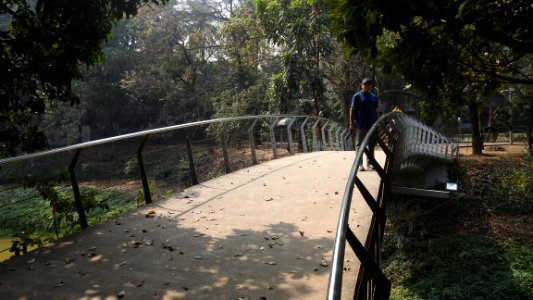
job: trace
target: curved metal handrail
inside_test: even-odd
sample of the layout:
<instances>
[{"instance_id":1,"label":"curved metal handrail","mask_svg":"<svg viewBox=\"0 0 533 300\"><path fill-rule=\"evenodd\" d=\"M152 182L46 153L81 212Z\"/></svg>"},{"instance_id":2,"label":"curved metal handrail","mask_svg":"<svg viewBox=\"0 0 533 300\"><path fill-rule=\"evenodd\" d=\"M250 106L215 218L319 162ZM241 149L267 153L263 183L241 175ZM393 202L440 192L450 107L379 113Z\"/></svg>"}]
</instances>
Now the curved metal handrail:
<instances>
[{"instance_id":1,"label":"curved metal handrail","mask_svg":"<svg viewBox=\"0 0 533 300\"><path fill-rule=\"evenodd\" d=\"M361 262L361 268L370 275L368 277L372 286L371 299L378 298L389 299L391 285L379 267L380 260L379 256L380 246L383 236L386 217L384 209L385 199L390 191L392 180L405 160L413 161L412 156L422 154L427 156L432 160L453 160L457 154L457 146L444 136L426 125L400 112L391 112L380 117L368 132L357 151L347 182L341 206L333 251L332 264L327 295L327 300L335 300L341 298L343 270L346 242L350 244ZM358 169L362 162L362 157L370 140L375 137L387 156L383 169L373 160L375 168L381 178L380 189L378 193L378 199L373 199L357 176ZM373 213L369 234L364 247L348 226L349 214L353 195L354 187L358 188ZM353 299L360 299L356 296L358 292L356 285L356 294ZM416 128L414 135L412 128ZM360 277L357 284L361 283Z\"/></svg>"},{"instance_id":2,"label":"curved metal handrail","mask_svg":"<svg viewBox=\"0 0 533 300\"><path fill-rule=\"evenodd\" d=\"M363 150L368 144L372 135L376 135L380 126L392 113L388 113L388 114L381 116L369 131L362 142L360 147L357 151L347 182L344 193L340 211L332 257L332 267L330 275L327 299L340 299L341 294L343 271L343 267L347 238L349 214L351 205L354 187L357 173L359 167L362 163Z\"/></svg>"},{"instance_id":3,"label":"curved metal handrail","mask_svg":"<svg viewBox=\"0 0 533 300\"><path fill-rule=\"evenodd\" d=\"M217 126L208 139L219 141L212 144L221 147L207 155L219 155L219 171L228 173L241 167L258 164L264 159L277 159L277 147L288 142L288 151L283 153L290 155L308 151L307 143L315 142L309 151L332 150L347 150L348 143L334 142L317 146L319 140L315 137L317 125L334 124L334 128L344 128L342 125L328 118L318 116L291 114L273 114L232 117L206 120L131 133L18 156L0 159L0 182L6 186L0 193L23 186L24 180L33 179L41 180L60 181L71 187L78 218L73 221L83 229L88 228L88 219L86 215L86 208L82 200L89 176L86 170L96 165L100 157L83 156L79 154L109 153L102 149L115 151L115 145L125 145L127 150L120 153L118 157L106 157L104 162L95 172L109 169L117 166L104 165L108 162L117 162L118 168L127 168L132 175L129 179L135 191L128 191L137 195L135 200L139 202L152 203L152 195L160 197L169 190L154 191L156 181L167 189L170 184L180 187L197 184L202 180L218 174L214 169L213 161L205 162L205 149L196 147L200 145L210 147L209 140L195 140L195 136L202 137L207 131L197 134L198 129L213 125ZM181 138L172 141L164 157L171 157L175 160L162 162L154 157L152 152L157 150L158 136L163 138L175 134ZM239 148L247 144L250 150L237 154L252 158L248 161L244 159L230 159L230 147ZM122 169L109 172L112 176L105 179L122 179L128 176ZM169 165L174 174L166 175L167 169L158 169L159 163ZM294 133L298 134L297 140L303 149L295 149L292 137ZM269 137L271 142L256 146L256 140L262 142ZM16 199L8 204L14 208L20 202ZM146 141L152 136L156 137L151 145ZM255 150L262 150L260 159L256 155ZM283 118L292 118L287 122L278 123ZM273 153L273 157L265 153L270 148ZM165 176L172 178L163 184ZM233 136L228 135L229 130L237 135ZM283 141L284 132L289 141ZM171 151L176 147L182 147L175 152ZM329 137L332 142L340 139ZM102 145L107 148L97 149ZM125 150L119 147L117 151ZM282 139L277 140L278 134ZM164 177L157 178L158 174ZM0 253L9 249L0 250Z\"/></svg>"},{"instance_id":4,"label":"curved metal handrail","mask_svg":"<svg viewBox=\"0 0 533 300\"><path fill-rule=\"evenodd\" d=\"M49 155L62 152L66 152L81 149L128 139L167 132L182 129L219 123L234 121L249 120L271 118L316 118L318 120L337 122L325 117L305 115L287 114L275 114L271 115L265 115L230 117L206 120L182 124L159 128L140 131L87 142L85 142L59 148L48 150L6 158L0 159L0 166L7 164Z\"/></svg>"}]
</instances>

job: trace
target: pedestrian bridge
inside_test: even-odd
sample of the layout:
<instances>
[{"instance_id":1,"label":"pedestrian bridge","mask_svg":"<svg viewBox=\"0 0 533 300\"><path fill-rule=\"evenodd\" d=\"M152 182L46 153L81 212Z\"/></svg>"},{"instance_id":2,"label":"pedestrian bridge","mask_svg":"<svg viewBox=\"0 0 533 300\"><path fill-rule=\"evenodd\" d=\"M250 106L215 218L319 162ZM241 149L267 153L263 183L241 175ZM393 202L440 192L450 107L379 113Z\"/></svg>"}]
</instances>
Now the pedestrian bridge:
<instances>
[{"instance_id":1,"label":"pedestrian bridge","mask_svg":"<svg viewBox=\"0 0 533 300\"><path fill-rule=\"evenodd\" d=\"M360 297L370 293L387 299L390 285L379 269L379 250L385 222L383 204L390 189L390 173L402 167L393 161L402 159L394 154L404 147L400 138L403 127L393 125L404 121L394 113L380 121L371 132L380 136L380 151L376 152L376 171L356 172L364 151L351 152L347 131L331 120L297 116L276 116L230 119L220 123L211 121L185 126L147 131L104 141L90 142L37 154L1 160L2 174L34 172L34 178L56 179L54 170L67 170L69 185L60 180L53 188L73 190L77 218L72 218L74 225L84 229L22 256L14 257L0 265L0 293L8 299L112 299L125 297L139 299L334 299ZM88 208L84 196L95 186L112 191L133 189L146 204L92 227L94 208ZM61 214L54 214L55 227L73 228ZM3 177L3 194L18 187ZM2 220L2 228L13 227L14 220ZM140 178L138 186L129 177L128 170ZM17 204L38 200L26 197ZM109 159L120 160L121 164L111 163ZM112 200L104 199L110 207ZM215 133L210 135L208 125ZM176 133L184 128L185 134ZM88 164L95 160L102 163Z\"/></svg>"}]
</instances>

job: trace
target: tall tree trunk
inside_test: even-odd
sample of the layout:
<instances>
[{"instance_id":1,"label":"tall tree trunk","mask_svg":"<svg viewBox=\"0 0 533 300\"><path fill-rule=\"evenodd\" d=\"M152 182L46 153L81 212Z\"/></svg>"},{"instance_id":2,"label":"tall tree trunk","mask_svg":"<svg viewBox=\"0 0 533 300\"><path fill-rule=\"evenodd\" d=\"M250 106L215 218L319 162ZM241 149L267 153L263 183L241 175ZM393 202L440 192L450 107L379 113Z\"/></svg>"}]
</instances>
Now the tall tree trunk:
<instances>
[{"instance_id":1,"label":"tall tree trunk","mask_svg":"<svg viewBox=\"0 0 533 300\"><path fill-rule=\"evenodd\" d=\"M479 117L478 104L475 97L472 97L468 103L469 111L471 116L472 136L472 146L474 155L481 155L483 148L483 139L482 141L480 126L479 121Z\"/></svg>"}]
</instances>

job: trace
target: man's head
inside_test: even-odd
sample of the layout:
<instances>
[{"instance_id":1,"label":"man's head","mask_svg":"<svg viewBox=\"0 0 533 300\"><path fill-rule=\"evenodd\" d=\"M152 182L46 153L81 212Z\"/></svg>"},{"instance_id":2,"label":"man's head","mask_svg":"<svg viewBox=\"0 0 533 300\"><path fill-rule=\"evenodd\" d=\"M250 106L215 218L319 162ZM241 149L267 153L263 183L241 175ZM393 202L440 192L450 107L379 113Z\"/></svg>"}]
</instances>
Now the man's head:
<instances>
[{"instance_id":1,"label":"man's head","mask_svg":"<svg viewBox=\"0 0 533 300\"><path fill-rule=\"evenodd\" d=\"M370 91L371 90L372 82L369 78L364 78L361 83L363 91L364 92L366 93Z\"/></svg>"}]
</instances>

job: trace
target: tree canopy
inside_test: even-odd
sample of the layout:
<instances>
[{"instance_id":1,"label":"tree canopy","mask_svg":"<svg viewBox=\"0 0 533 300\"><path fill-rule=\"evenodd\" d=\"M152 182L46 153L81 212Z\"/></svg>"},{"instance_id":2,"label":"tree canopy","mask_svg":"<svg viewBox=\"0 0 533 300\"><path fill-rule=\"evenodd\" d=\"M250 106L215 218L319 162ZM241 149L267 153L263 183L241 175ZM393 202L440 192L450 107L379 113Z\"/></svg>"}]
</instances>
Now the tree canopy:
<instances>
[{"instance_id":1,"label":"tree canopy","mask_svg":"<svg viewBox=\"0 0 533 300\"><path fill-rule=\"evenodd\" d=\"M464 104L468 104L472 119L473 130L478 139L473 145L476 153L481 151L481 142L477 117L479 102L483 95L489 93L496 93L509 85L533 85L533 36L531 30L533 26L533 8L531 1L513 0L506 1L494 0L489 1L473 0L451 1L383 0L377 1L366 0L360 1L334 0L331 4L334 30L338 33L339 38L350 46L352 51L364 53L366 58L376 63L386 73L401 73L411 85L425 96L421 106L429 114L437 112L459 110Z\"/></svg>"},{"instance_id":2,"label":"tree canopy","mask_svg":"<svg viewBox=\"0 0 533 300\"><path fill-rule=\"evenodd\" d=\"M47 143L41 129L35 124L37 115L44 112L46 101L58 101L76 103L79 99L72 91L71 80L81 78L80 67L84 65L88 67L103 60L102 44L110 38L110 31L117 20L135 15L139 7L145 3L166 3L168 0L110 0L88 1L67 0L61 1L37 0L5 0L0 3L0 63L1 67L0 78L0 156L12 155L19 151L30 151L41 148Z\"/></svg>"},{"instance_id":3,"label":"tree canopy","mask_svg":"<svg viewBox=\"0 0 533 300\"><path fill-rule=\"evenodd\" d=\"M380 62L389 72L395 69L401 72L408 80L422 89L438 89L456 81L472 83L497 84L510 83L533 84L533 75L530 68L524 69L524 64L530 63L533 50L533 36L530 29L533 25L533 8L530 1L513 0L507 1L488 1L474 0L452 1L416 1L412 0L350 1L339 0L333 2L332 20L339 37L355 49Z\"/></svg>"},{"instance_id":4,"label":"tree canopy","mask_svg":"<svg viewBox=\"0 0 533 300\"><path fill-rule=\"evenodd\" d=\"M57 1L11 0L0 4L0 123L0 157L41 149L46 146L47 128L58 128L71 137L54 138L54 146L62 139L72 143L80 141L82 135L97 138L138 130L222 116L284 112L291 113L317 113L338 119L346 118L346 104L363 77L374 77L376 91L401 91L406 85L423 100L418 108L426 113L458 110L469 104L474 112L483 97L504 101L508 99L520 106L530 93L524 86L532 84L531 7L520 1L432 1L421 3L415 1L279 0L145 0ZM502 98L503 89L514 93ZM82 103L73 110L69 104ZM345 52L355 54L346 58Z\"/></svg>"}]
</instances>

